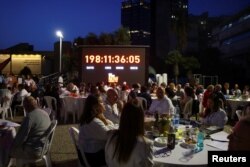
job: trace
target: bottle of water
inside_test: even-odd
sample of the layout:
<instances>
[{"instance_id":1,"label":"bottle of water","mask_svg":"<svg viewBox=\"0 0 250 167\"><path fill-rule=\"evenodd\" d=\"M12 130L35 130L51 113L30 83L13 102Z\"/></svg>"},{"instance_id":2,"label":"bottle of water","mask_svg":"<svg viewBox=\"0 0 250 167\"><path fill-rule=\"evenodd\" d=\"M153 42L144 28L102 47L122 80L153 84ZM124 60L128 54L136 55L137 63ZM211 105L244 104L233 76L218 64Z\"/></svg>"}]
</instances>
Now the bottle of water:
<instances>
[{"instance_id":1,"label":"bottle of water","mask_svg":"<svg viewBox=\"0 0 250 167\"><path fill-rule=\"evenodd\" d=\"M197 146L198 148L203 149L204 145L204 135L202 131L200 130L197 136Z\"/></svg>"}]
</instances>

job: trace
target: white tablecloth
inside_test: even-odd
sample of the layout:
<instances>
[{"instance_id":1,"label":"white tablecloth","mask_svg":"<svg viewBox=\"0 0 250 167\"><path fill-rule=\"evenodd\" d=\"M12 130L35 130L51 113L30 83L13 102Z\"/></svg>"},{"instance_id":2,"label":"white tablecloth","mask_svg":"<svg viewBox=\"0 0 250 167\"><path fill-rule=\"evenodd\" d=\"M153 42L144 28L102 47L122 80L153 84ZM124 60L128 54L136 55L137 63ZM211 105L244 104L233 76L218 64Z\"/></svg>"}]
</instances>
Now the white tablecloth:
<instances>
[{"instance_id":1,"label":"white tablecloth","mask_svg":"<svg viewBox=\"0 0 250 167\"><path fill-rule=\"evenodd\" d=\"M206 145L211 142L210 138L209 140L204 140L204 149L200 152L196 153L191 156L184 157L183 153L189 150L180 146L180 142L176 145L174 150L172 150L170 156L164 157L155 158L153 159L155 164L155 166L160 167L179 166L184 166L182 165L189 166L207 166L208 162L208 151L221 151L220 149ZM155 150L158 147L154 147Z\"/></svg>"},{"instance_id":2,"label":"white tablecloth","mask_svg":"<svg viewBox=\"0 0 250 167\"><path fill-rule=\"evenodd\" d=\"M81 96L77 97L69 97L73 99L73 103L71 104L70 104L72 109L76 111L77 117L79 119L83 111L85 103L85 101L87 97L84 97ZM65 98L64 96L60 96L61 104L61 111L60 115L62 119L63 119L63 118L65 114L65 108L68 106L65 106L65 101L64 103Z\"/></svg>"},{"instance_id":3,"label":"white tablecloth","mask_svg":"<svg viewBox=\"0 0 250 167\"><path fill-rule=\"evenodd\" d=\"M236 99L227 99L227 104L230 105L231 109L232 109L231 118L233 119L237 109L239 106L244 106L248 103L250 103L250 98L246 99L248 100Z\"/></svg>"},{"instance_id":4,"label":"white tablecloth","mask_svg":"<svg viewBox=\"0 0 250 167\"><path fill-rule=\"evenodd\" d=\"M12 143L16 135L16 131L14 127L4 127L6 128L1 128L0 131L0 167L4 167L7 163L8 165L9 160L9 156Z\"/></svg>"}]
</instances>

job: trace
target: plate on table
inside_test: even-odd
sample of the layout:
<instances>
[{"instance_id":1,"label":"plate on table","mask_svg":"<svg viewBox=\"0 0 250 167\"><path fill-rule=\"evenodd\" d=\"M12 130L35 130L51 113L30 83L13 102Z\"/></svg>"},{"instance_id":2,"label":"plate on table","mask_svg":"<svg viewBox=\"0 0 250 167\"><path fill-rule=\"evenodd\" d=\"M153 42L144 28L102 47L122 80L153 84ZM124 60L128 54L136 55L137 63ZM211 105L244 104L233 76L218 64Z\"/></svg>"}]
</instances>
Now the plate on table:
<instances>
[{"instance_id":1,"label":"plate on table","mask_svg":"<svg viewBox=\"0 0 250 167\"><path fill-rule=\"evenodd\" d=\"M179 144L181 145L180 146L186 149L194 149L196 146L196 144L190 144L183 142Z\"/></svg>"},{"instance_id":2,"label":"plate on table","mask_svg":"<svg viewBox=\"0 0 250 167\"><path fill-rule=\"evenodd\" d=\"M159 147L163 147L167 146L168 139L166 138L168 137L159 137L155 138L154 142L155 146Z\"/></svg>"},{"instance_id":3,"label":"plate on table","mask_svg":"<svg viewBox=\"0 0 250 167\"><path fill-rule=\"evenodd\" d=\"M195 140L189 139L188 140L186 139L179 145L182 147L186 149L194 149L196 146L197 142Z\"/></svg>"}]
</instances>

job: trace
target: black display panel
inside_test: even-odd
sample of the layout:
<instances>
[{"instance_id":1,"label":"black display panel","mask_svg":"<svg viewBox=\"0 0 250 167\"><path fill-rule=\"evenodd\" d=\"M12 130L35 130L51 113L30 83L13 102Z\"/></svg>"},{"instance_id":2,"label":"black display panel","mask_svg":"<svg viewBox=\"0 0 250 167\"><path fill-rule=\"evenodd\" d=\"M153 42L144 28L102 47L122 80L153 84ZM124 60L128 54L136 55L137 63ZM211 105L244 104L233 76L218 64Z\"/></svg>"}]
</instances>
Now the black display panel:
<instances>
[{"instance_id":1,"label":"black display panel","mask_svg":"<svg viewBox=\"0 0 250 167\"><path fill-rule=\"evenodd\" d=\"M147 63L146 59L148 51L148 47L136 47L130 46L132 47L124 46L89 46L82 48L82 80L86 83L94 83L103 81L106 82L115 82L120 84L126 82L129 84L137 83L145 84L147 76Z\"/></svg>"}]
</instances>

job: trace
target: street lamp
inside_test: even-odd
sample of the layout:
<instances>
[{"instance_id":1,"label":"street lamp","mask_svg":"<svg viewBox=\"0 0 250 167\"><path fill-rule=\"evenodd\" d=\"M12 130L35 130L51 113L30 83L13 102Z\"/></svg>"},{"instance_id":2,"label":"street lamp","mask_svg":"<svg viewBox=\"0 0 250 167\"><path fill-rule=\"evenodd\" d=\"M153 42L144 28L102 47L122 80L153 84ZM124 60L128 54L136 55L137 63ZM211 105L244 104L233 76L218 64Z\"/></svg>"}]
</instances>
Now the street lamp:
<instances>
[{"instance_id":1,"label":"street lamp","mask_svg":"<svg viewBox=\"0 0 250 167\"><path fill-rule=\"evenodd\" d=\"M62 52L62 41L63 35L61 31L57 31L56 34L58 38L59 36L60 44L60 48L59 61L59 71L61 74L62 64L61 66Z\"/></svg>"}]
</instances>

